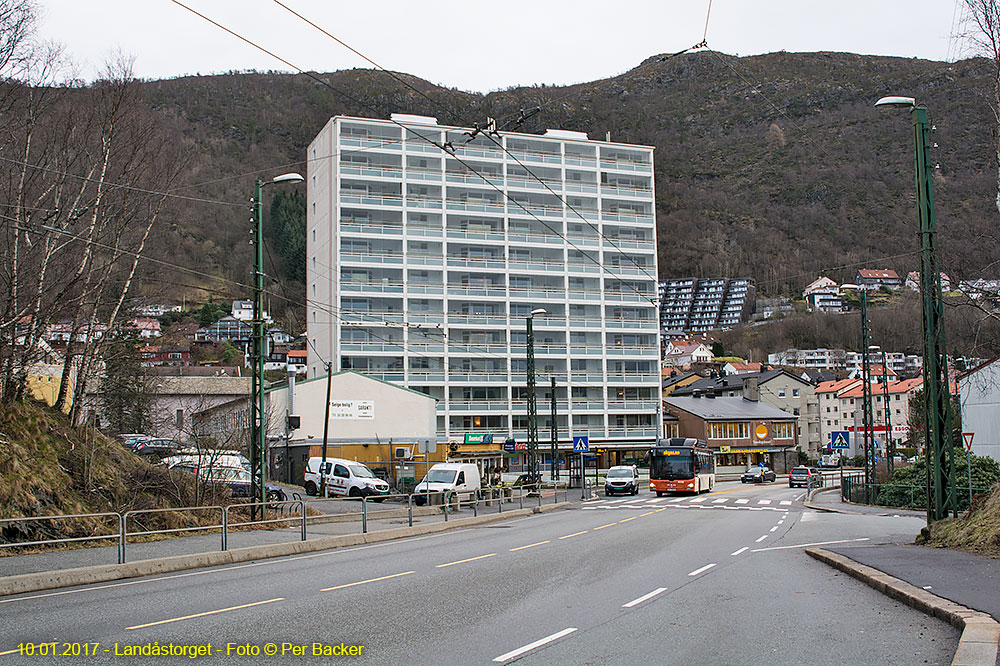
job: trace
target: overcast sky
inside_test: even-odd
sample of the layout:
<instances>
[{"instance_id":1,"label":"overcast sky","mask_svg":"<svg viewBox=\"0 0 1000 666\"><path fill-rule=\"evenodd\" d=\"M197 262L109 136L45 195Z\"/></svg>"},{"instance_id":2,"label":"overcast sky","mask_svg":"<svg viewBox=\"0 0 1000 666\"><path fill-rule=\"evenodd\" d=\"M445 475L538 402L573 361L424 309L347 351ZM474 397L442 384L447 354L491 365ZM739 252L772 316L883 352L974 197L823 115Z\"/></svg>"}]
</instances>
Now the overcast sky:
<instances>
[{"instance_id":1,"label":"overcast sky","mask_svg":"<svg viewBox=\"0 0 1000 666\"><path fill-rule=\"evenodd\" d=\"M600 79L628 71L650 55L677 52L702 41L710 0L592 0L516 2L475 2L451 0L382 0L375 2L312 0L281 0L287 5L387 69L409 73L441 85L479 92L535 83L568 84ZM772 52L834 51L912 57L943 61L969 55L952 36L961 0L842 0L833 3L810 0L712 0L706 42L713 50L740 56ZM41 14L39 37L61 43L79 66L80 76L91 81L116 50L135 57L135 75L149 79L250 69L292 71L288 67L169 0L36 0ZM302 69L323 71L372 66L271 0L179 0Z\"/></svg>"}]
</instances>

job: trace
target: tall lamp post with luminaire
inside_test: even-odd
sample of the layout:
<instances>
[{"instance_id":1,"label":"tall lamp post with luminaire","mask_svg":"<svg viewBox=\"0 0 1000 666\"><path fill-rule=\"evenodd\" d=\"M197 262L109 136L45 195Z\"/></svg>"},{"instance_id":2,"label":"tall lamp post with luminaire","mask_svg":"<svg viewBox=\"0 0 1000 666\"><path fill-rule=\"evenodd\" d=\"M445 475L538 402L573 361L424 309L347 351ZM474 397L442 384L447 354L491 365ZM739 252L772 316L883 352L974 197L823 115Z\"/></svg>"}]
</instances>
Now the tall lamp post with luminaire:
<instances>
[{"instance_id":1,"label":"tall lamp post with luminaire","mask_svg":"<svg viewBox=\"0 0 1000 666\"><path fill-rule=\"evenodd\" d=\"M924 418L927 462L927 523L947 517L949 512L957 516L951 417L941 284L935 244L936 226L932 180L933 167L928 153L931 146L926 106L916 106L914 98L896 96L882 97L874 106L901 107L910 110L913 126L915 158L915 175L919 224L920 270L920 290L922 305L923 360L923 382L926 401Z\"/></svg>"},{"instance_id":2,"label":"tall lamp post with luminaire","mask_svg":"<svg viewBox=\"0 0 1000 666\"><path fill-rule=\"evenodd\" d=\"M526 318L526 393L528 428L527 432L528 468L530 483L536 483L539 478L538 449L537 408L535 390L534 340L533 331L533 316L548 313L545 309L539 308L531 311Z\"/></svg>"},{"instance_id":3,"label":"tall lamp post with luminaire","mask_svg":"<svg viewBox=\"0 0 1000 666\"><path fill-rule=\"evenodd\" d=\"M252 372L250 409L251 489L251 502L266 502L266 467L267 447L264 417L264 391L263 381L266 346L264 326L263 299L264 274L263 267L263 214L262 191L264 187L272 184L301 182L305 179L299 173L288 173L274 177L269 182L256 179L254 194L252 199L254 259L254 276L251 366ZM257 519L257 506L252 508L253 519Z\"/></svg>"}]
</instances>

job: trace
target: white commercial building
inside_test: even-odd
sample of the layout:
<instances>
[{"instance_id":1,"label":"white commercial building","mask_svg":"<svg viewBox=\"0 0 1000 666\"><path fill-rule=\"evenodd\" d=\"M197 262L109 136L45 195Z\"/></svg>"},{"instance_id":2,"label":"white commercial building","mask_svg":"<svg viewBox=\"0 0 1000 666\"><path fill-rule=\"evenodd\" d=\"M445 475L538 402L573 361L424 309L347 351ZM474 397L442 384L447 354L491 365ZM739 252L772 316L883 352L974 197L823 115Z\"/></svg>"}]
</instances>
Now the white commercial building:
<instances>
[{"instance_id":1,"label":"white commercial building","mask_svg":"<svg viewBox=\"0 0 1000 666\"><path fill-rule=\"evenodd\" d=\"M434 118L394 114L391 120L333 117L309 146L307 239L308 377L325 374L325 362L426 393L438 399L436 431L439 438L455 441L472 432L526 441L526 319L533 310L545 309L533 318L539 440L545 450L549 440L550 380L556 378L559 439L568 444L571 435L586 435L613 448L641 448L655 436L659 389L656 240L651 147L588 140L584 133L550 130L543 135L481 132L439 125Z\"/></svg>"}]
</instances>

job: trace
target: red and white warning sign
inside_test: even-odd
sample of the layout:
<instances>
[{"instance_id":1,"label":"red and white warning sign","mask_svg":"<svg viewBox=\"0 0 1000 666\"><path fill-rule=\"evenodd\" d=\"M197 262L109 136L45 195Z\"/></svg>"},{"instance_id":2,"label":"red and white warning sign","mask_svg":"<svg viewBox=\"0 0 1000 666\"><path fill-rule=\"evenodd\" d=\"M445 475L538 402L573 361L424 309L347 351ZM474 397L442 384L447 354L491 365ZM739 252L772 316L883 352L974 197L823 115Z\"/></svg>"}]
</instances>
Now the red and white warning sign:
<instances>
[{"instance_id":1,"label":"red and white warning sign","mask_svg":"<svg viewBox=\"0 0 1000 666\"><path fill-rule=\"evenodd\" d=\"M963 432L962 434L965 445L968 451L971 452L972 450L972 445L974 434L973 432Z\"/></svg>"}]
</instances>

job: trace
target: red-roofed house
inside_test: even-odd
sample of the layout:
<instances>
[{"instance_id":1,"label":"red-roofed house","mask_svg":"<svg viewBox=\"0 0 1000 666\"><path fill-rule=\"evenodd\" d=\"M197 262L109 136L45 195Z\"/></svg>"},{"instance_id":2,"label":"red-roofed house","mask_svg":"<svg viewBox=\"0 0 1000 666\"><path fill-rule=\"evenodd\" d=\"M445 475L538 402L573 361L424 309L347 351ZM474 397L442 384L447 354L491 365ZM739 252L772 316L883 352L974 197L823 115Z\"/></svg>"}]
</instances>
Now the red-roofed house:
<instances>
[{"instance_id":1,"label":"red-roofed house","mask_svg":"<svg viewBox=\"0 0 1000 666\"><path fill-rule=\"evenodd\" d=\"M762 371L762 364L758 362L750 362L746 363L738 362L729 362L724 365L722 369L726 375L739 374L744 374L758 372Z\"/></svg>"},{"instance_id":2,"label":"red-roofed house","mask_svg":"<svg viewBox=\"0 0 1000 666\"><path fill-rule=\"evenodd\" d=\"M819 397L821 442L828 443L833 432L849 431L851 448L845 455L854 455L860 452L863 435L863 409L864 387L861 379L848 379L831 382L822 382L815 391ZM885 385L878 380L871 383L872 402L873 434L881 450L885 445L886 415L887 410L893 440L899 445L907 440L909 435L910 399L915 391L922 387L922 378L897 381L889 380L887 395Z\"/></svg>"},{"instance_id":3,"label":"red-roofed house","mask_svg":"<svg viewBox=\"0 0 1000 666\"><path fill-rule=\"evenodd\" d=\"M295 369L296 374L305 374L307 367L307 350L293 350L288 350L287 357L287 362L289 366Z\"/></svg>"},{"instance_id":4,"label":"red-roofed house","mask_svg":"<svg viewBox=\"0 0 1000 666\"><path fill-rule=\"evenodd\" d=\"M901 289L903 282L896 272L890 269L859 269L854 280L861 289L868 290L877 290L883 287L894 290Z\"/></svg>"}]
</instances>

